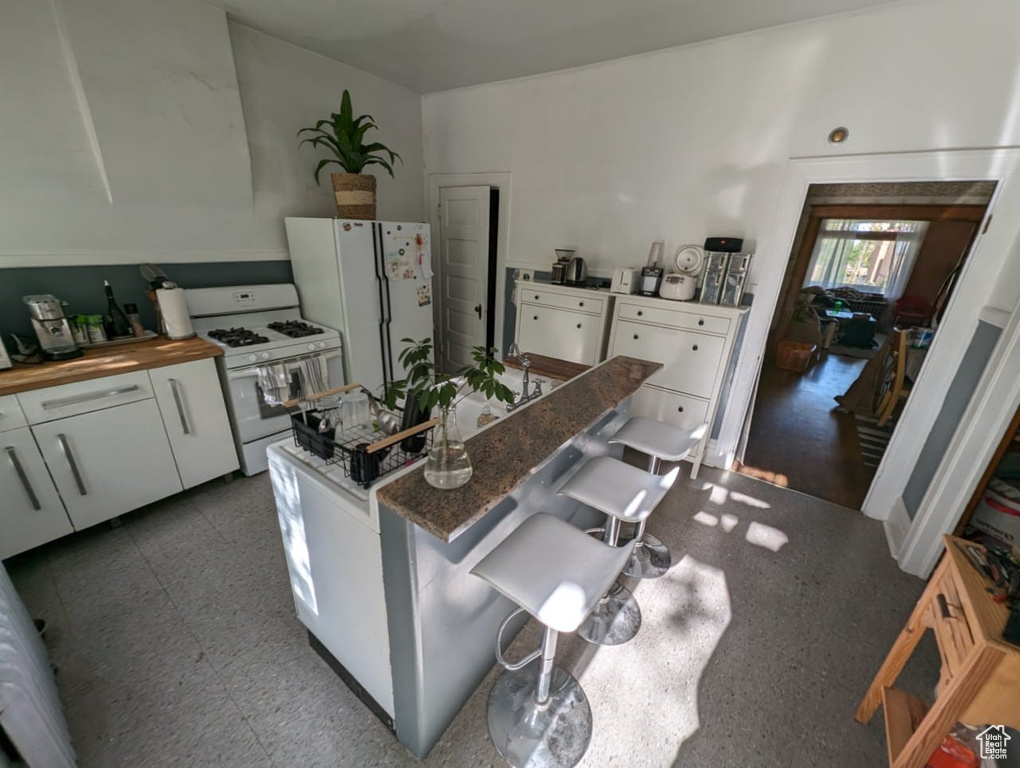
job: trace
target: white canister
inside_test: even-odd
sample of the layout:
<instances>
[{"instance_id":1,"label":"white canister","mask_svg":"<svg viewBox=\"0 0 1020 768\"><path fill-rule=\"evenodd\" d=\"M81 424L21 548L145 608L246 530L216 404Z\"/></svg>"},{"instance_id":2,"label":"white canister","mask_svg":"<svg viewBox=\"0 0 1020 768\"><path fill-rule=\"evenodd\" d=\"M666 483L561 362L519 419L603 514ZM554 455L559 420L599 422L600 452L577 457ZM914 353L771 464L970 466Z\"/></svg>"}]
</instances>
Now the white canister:
<instances>
[{"instance_id":1,"label":"white canister","mask_svg":"<svg viewBox=\"0 0 1020 768\"><path fill-rule=\"evenodd\" d=\"M156 290L157 298L168 338L175 340L187 339L195 336L190 319L189 312L184 290L178 287L174 283L166 282L163 287Z\"/></svg>"}]
</instances>

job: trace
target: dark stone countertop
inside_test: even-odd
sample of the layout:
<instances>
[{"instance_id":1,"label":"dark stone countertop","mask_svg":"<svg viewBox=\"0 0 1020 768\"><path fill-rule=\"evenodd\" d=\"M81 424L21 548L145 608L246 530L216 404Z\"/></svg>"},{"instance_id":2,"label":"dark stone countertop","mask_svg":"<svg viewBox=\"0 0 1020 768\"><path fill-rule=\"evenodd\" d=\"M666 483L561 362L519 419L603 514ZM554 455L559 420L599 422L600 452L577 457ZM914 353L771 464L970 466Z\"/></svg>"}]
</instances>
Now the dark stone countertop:
<instances>
[{"instance_id":1,"label":"dark stone countertop","mask_svg":"<svg viewBox=\"0 0 1020 768\"><path fill-rule=\"evenodd\" d=\"M526 481L534 468L542 464L558 449L636 392L644 382L661 368L661 364L619 355L584 373L465 441L474 471L468 484L456 490L440 490L428 485L420 467L380 487L377 493L377 501L445 542L451 542Z\"/></svg>"}]
</instances>

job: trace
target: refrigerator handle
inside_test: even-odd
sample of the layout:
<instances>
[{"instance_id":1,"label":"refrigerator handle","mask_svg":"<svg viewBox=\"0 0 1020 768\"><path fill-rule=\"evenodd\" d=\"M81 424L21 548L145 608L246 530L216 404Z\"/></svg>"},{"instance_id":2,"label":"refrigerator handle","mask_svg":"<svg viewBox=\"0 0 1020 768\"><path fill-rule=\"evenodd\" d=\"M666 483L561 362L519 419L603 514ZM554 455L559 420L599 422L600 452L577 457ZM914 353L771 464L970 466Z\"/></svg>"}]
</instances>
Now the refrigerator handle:
<instances>
[{"instance_id":1,"label":"refrigerator handle","mask_svg":"<svg viewBox=\"0 0 1020 768\"><path fill-rule=\"evenodd\" d=\"M383 226L381 223L377 225L379 229L379 238L380 258L382 266L382 277L385 294L385 326L387 343L386 350L386 361L388 365L388 374L391 381L396 379L394 371L392 348L393 343L391 329L392 313L392 307L390 293L390 282L385 267L385 250L383 234Z\"/></svg>"},{"instance_id":2,"label":"refrigerator handle","mask_svg":"<svg viewBox=\"0 0 1020 768\"><path fill-rule=\"evenodd\" d=\"M389 388L390 383L389 372L387 367L389 336L386 317L388 308L384 297L383 279L385 270L383 248L381 241L381 227L373 221L372 225L373 247L373 261L379 301L379 323L380 359L383 375L384 391Z\"/></svg>"}]
</instances>

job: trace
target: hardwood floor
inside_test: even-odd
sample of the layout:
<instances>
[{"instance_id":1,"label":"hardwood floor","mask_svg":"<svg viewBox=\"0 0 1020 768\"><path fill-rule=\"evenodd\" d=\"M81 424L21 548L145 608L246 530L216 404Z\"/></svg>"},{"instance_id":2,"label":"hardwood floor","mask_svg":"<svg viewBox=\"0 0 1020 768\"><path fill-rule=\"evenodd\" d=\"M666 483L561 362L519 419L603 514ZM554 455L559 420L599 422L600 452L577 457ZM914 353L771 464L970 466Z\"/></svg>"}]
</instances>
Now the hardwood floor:
<instances>
[{"instance_id":1,"label":"hardwood floor","mask_svg":"<svg viewBox=\"0 0 1020 768\"><path fill-rule=\"evenodd\" d=\"M851 508L860 509L870 484L861 459L853 415L834 412L834 396L843 392L855 380L866 360L823 353L823 358L803 374L782 370L769 361L764 366L759 386L744 462L735 466L739 472Z\"/></svg>"}]
</instances>

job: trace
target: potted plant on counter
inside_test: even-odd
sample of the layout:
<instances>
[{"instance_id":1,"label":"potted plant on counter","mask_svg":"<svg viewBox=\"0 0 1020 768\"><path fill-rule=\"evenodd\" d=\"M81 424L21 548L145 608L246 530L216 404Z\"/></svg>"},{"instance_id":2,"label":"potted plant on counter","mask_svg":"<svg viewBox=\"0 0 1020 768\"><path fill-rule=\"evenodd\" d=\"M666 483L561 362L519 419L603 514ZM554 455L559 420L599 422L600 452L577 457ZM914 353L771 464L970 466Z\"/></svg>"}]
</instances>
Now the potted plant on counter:
<instances>
[{"instance_id":1,"label":"potted plant on counter","mask_svg":"<svg viewBox=\"0 0 1020 768\"><path fill-rule=\"evenodd\" d=\"M345 172L331 174L338 216L342 218L372 220L376 218L376 177L363 172L368 165L381 165L394 177L392 163L402 158L383 144L376 142L364 143L365 135L371 129L378 129L373 117L365 114L354 118L350 92L344 89L340 112L331 114L330 118L317 121L315 126L301 129L297 135L312 133L298 144L310 143L313 147L325 147L334 156L319 161L315 171L316 184L321 184L320 175L323 168L331 164L339 165Z\"/></svg>"},{"instance_id":2,"label":"potted plant on counter","mask_svg":"<svg viewBox=\"0 0 1020 768\"><path fill-rule=\"evenodd\" d=\"M424 473L426 481L435 488L452 489L465 485L471 477L472 467L456 422L456 405L470 392L480 391L489 398L508 403L513 402L513 392L496 378L506 370L495 357L495 350L486 351L484 347L478 346L472 349L473 365L466 366L453 375L439 371L434 361L432 339L424 339L418 342L406 337L403 342L409 345L399 354L399 360L407 373L406 379L392 382L384 394L383 402L392 409L400 399L405 398L405 410L417 405L425 419L435 408L439 408L439 423L426 462Z\"/></svg>"}]
</instances>

